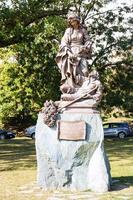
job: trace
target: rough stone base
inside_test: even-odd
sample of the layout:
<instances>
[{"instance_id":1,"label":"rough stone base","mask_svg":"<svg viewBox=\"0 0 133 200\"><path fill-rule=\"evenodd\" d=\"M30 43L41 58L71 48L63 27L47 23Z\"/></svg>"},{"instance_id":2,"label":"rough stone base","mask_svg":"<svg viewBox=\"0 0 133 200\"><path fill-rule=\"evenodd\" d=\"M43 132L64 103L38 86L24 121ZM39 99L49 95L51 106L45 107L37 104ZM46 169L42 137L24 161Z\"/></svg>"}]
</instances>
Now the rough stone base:
<instances>
[{"instance_id":1,"label":"rough stone base","mask_svg":"<svg viewBox=\"0 0 133 200\"><path fill-rule=\"evenodd\" d=\"M111 179L110 172L109 163L107 158L104 152L103 143L103 139L104 139L102 122L99 113L71 113L65 112L62 114L58 115L58 119L68 121L83 120L86 124L86 140L82 141L72 141L58 140L58 134L57 127L50 128L43 123L43 114L41 113L39 114L36 128L36 143L37 165L37 181L38 185L46 189L59 189L80 190L80 191L87 190L91 190L97 192L105 192L110 190Z\"/></svg>"}]
</instances>

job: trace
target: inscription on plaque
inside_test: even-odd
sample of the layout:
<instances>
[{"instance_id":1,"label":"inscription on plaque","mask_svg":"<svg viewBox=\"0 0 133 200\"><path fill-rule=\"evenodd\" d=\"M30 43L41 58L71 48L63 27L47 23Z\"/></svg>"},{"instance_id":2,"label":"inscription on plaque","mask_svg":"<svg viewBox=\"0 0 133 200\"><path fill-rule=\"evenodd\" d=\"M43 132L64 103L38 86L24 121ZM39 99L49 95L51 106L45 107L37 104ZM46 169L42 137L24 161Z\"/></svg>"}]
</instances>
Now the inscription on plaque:
<instances>
[{"instance_id":1,"label":"inscription on plaque","mask_svg":"<svg viewBox=\"0 0 133 200\"><path fill-rule=\"evenodd\" d=\"M86 138L86 125L85 121L63 121L61 120L57 122L58 135L58 139L61 140L68 140L72 141L70 140L74 141L85 140Z\"/></svg>"}]
</instances>

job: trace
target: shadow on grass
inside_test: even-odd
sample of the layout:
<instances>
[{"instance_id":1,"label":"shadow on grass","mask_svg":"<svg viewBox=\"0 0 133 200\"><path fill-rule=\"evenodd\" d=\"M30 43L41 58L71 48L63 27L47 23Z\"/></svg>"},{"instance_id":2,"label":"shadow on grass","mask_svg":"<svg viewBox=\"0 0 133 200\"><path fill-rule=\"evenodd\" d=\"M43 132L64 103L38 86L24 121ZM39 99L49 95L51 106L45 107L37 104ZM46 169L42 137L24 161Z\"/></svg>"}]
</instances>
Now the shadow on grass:
<instances>
[{"instance_id":1,"label":"shadow on grass","mask_svg":"<svg viewBox=\"0 0 133 200\"><path fill-rule=\"evenodd\" d=\"M133 186L133 176L120 176L122 177L117 177L113 178L113 183L111 189L111 191L117 191L125 189L126 188L130 188L128 187Z\"/></svg>"},{"instance_id":2,"label":"shadow on grass","mask_svg":"<svg viewBox=\"0 0 133 200\"><path fill-rule=\"evenodd\" d=\"M19 167L19 169L34 168L36 167L36 163L35 148L35 141L28 138L17 138L19 139L7 140L1 140L0 143L0 171L17 170Z\"/></svg>"},{"instance_id":3,"label":"shadow on grass","mask_svg":"<svg viewBox=\"0 0 133 200\"><path fill-rule=\"evenodd\" d=\"M105 139L105 149L107 153L108 156L114 161L116 160L117 161L122 159L131 158L133 157L133 137L128 137L130 138L120 139L116 138L110 139ZM132 163L133 165L133 160Z\"/></svg>"},{"instance_id":4,"label":"shadow on grass","mask_svg":"<svg viewBox=\"0 0 133 200\"><path fill-rule=\"evenodd\" d=\"M116 177L114 178L120 180L121 183L128 185L133 186L133 176L123 176L119 177Z\"/></svg>"},{"instance_id":5,"label":"shadow on grass","mask_svg":"<svg viewBox=\"0 0 133 200\"><path fill-rule=\"evenodd\" d=\"M133 164L133 137L129 137L124 139L113 138L109 139L105 139L105 149L110 161L112 162L112 166L115 161L115 170L118 170L117 177L113 177L113 185L112 187L113 191L116 190L121 190L125 188L128 188L129 186L133 186L133 176L131 176L130 177ZM124 166L125 169L127 169L126 176L123 175L125 174L121 174L119 177L119 168L121 168ZM128 173L129 171L129 175L128 177Z\"/></svg>"}]
</instances>

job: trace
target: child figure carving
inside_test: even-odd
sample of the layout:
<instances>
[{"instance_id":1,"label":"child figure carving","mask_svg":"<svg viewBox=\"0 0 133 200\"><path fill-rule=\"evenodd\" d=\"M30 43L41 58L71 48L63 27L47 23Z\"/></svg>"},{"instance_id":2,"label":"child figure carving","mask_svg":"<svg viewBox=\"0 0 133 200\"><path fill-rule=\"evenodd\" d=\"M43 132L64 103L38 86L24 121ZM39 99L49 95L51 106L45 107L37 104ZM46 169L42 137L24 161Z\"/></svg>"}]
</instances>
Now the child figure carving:
<instances>
[{"instance_id":1,"label":"child figure carving","mask_svg":"<svg viewBox=\"0 0 133 200\"><path fill-rule=\"evenodd\" d=\"M94 70L90 72L88 77L85 77L85 78L82 85L79 89L76 88L71 91L71 94L67 94L67 93L61 95L61 99L64 101L73 101L75 102L77 100L81 102L87 100L87 102L92 104L93 105L98 105L100 103L102 96L103 87L99 79L99 73L95 70Z\"/></svg>"}]
</instances>

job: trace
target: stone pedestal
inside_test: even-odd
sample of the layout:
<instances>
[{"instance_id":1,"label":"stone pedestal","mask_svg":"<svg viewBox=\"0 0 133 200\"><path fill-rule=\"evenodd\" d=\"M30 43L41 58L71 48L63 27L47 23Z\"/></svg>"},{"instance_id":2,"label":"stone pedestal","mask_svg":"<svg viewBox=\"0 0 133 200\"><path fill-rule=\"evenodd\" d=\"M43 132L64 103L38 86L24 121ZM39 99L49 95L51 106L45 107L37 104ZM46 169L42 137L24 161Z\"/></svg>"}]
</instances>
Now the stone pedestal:
<instances>
[{"instance_id":1,"label":"stone pedestal","mask_svg":"<svg viewBox=\"0 0 133 200\"><path fill-rule=\"evenodd\" d=\"M76 104L66 109L63 113L58 115L58 120L67 121L84 121L86 124L86 139L84 140L75 141L59 140L58 137L58 131L57 127L51 128L44 124L43 119L43 113L39 113L36 129L36 142L37 164L37 181L38 185L46 189L58 189L81 190L91 190L97 192L105 192L109 190L111 181L109 163L107 158L104 152L103 143L104 138L102 122L100 116L99 112L94 108L88 106Z\"/></svg>"}]
</instances>

